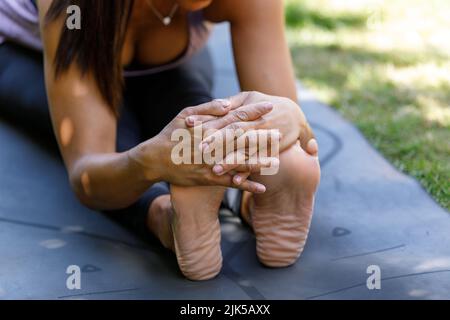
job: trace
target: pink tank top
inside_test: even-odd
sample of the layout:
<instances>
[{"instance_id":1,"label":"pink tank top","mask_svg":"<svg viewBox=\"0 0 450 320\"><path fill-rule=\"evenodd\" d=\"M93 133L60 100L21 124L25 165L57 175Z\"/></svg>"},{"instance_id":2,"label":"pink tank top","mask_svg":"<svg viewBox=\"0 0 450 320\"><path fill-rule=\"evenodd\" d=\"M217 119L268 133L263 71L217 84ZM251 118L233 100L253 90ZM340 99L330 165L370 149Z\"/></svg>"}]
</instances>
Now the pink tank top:
<instances>
[{"instance_id":1,"label":"pink tank top","mask_svg":"<svg viewBox=\"0 0 450 320\"><path fill-rule=\"evenodd\" d=\"M39 33L39 25L38 12L33 0L0 0L0 44L6 41L10 41L21 44L32 49L42 51L42 44ZM190 12L188 17L189 21L189 41L188 46L183 54L175 60L167 64L139 70L124 70L124 75L128 77L146 75L161 72L175 67L187 60L193 55L205 46L212 28L213 24L204 20L203 11Z\"/></svg>"}]
</instances>

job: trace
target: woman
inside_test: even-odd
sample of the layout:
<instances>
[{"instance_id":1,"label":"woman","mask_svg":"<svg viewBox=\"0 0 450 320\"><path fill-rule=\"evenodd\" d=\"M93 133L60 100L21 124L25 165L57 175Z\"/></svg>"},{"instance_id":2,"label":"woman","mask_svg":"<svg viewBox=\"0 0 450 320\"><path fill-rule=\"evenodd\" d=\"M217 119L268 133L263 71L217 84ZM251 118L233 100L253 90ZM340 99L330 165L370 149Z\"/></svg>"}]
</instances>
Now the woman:
<instances>
[{"instance_id":1,"label":"woman","mask_svg":"<svg viewBox=\"0 0 450 320\"><path fill-rule=\"evenodd\" d=\"M164 246L175 252L180 269L187 278L194 280L210 279L219 273L222 264L218 212L226 187L238 188L244 191L238 208L256 234L258 259L267 266L278 267L288 266L296 261L304 247L313 211L314 196L320 177L317 144L297 101L294 77L289 52L284 35L283 1L237 0L37 0L2 0L6 3L0 10L0 33L6 41L0 47L0 98L1 112L28 126L48 131L53 128L74 191L82 203L91 208L119 212L152 232ZM273 176L262 176L259 170L268 164L262 161L256 165L210 165L204 164L176 165L170 160L174 144L170 136L176 129L190 129L199 123L210 129L238 128L263 130L278 129L281 133L279 173ZM243 93L224 100L212 100L209 59L202 50L213 22L230 21L236 65ZM67 9L72 3L81 9L81 29L70 29L66 27ZM35 17L40 27L40 38L36 29ZM48 103L44 97L44 77ZM42 47L44 66L40 63Z\"/></svg>"}]
</instances>

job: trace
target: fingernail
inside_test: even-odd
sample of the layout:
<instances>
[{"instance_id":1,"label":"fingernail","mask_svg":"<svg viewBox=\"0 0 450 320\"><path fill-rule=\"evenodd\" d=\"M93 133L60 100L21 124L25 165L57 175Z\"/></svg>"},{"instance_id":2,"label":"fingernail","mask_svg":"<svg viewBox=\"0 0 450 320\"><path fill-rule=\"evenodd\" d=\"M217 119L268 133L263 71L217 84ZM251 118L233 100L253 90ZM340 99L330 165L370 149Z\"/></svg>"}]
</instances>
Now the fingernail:
<instances>
[{"instance_id":1,"label":"fingernail","mask_svg":"<svg viewBox=\"0 0 450 320\"><path fill-rule=\"evenodd\" d=\"M312 139L308 142L307 147L310 151L312 149L315 151L313 152L318 152L318 144L316 140L314 139Z\"/></svg>"},{"instance_id":2,"label":"fingernail","mask_svg":"<svg viewBox=\"0 0 450 320\"><path fill-rule=\"evenodd\" d=\"M274 107L272 103L269 102L267 103L263 106L263 109L266 111L271 111L273 108Z\"/></svg>"},{"instance_id":3,"label":"fingernail","mask_svg":"<svg viewBox=\"0 0 450 320\"><path fill-rule=\"evenodd\" d=\"M240 176L235 176L234 178L234 182L236 185L240 185L242 182L242 177Z\"/></svg>"},{"instance_id":4,"label":"fingernail","mask_svg":"<svg viewBox=\"0 0 450 320\"><path fill-rule=\"evenodd\" d=\"M223 172L223 167L221 165L217 165L213 167L213 171L214 173L219 175L220 174Z\"/></svg>"},{"instance_id":5,"label":"fingernail","mask_svg":"<svg viewBox=\"0 0 450 320\"><path fill-rule=\"evenodd\" d=\"M264 193L266 191L266 187L262 185L259 185L256 187L257 193Z\"/></svg>"},{"instance_id":6,"label":"fingernail","mask_svg":"<svg viewBox=\"0 0 450 320\"><path fill-rule=\"evenodd\" d=\"M190 125L194 125L194 119L192 117L188 117L187 119L186 117L186 122Z\"/></svg>"}]
</instances>

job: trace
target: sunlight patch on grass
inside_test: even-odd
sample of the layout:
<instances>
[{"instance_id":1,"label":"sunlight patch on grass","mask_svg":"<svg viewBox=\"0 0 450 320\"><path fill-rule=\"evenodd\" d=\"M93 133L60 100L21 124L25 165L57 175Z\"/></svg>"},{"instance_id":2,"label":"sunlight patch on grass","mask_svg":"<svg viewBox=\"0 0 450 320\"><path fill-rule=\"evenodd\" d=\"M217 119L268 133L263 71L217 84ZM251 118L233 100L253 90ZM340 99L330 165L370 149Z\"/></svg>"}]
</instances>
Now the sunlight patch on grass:
<instances>
[{"instance_id":1,"label":"sunlight patch on grass","mask_svg":"<svg viewBox=\"0 0 450 320\"><path fill-rule=\"evenodd\" d=\"M422 184L445 208L450 209L450 42L448 38L450 31L450 1L436 0L425 1L415 0L393 0L389 1L373 0L344 1L332 0L288 0L288 11L297 4L300 9L307 8L302 15L313 13L329 19L346 16L365 17L365 22L356 24L338 24L334 29L326 28L316 23L305 23L288 29L288 38L292 51L297 75L307 87L313 89L321 100L333 106L356 125L374 145L399 169L417 178Z\"/></svg>"}]
</instances>

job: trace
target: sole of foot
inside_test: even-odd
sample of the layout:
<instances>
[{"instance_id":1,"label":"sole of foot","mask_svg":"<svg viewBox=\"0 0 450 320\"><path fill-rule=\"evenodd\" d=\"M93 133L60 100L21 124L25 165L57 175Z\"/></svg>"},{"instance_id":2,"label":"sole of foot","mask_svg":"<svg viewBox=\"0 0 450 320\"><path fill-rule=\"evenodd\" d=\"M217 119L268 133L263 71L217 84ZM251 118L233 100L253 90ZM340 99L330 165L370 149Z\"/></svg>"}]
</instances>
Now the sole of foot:
<instances>
[{"instance_id":1,"label":"sole of foot","mask_svg":"<svg viewBox=\"0 0 450 320\"><path fill-rule=\"evenodd\" d=\"M171 200L173 209L173 213L171 219L171 227L173 235L173 246L177 259L180 270L187 279L198 281L212 279L219 273L222 267L222 254L220 245L221 239L221 234L220 225L218 217L220 204L223 198L225 188L219 187L182 187L171 185Z\"/></svg>"},{"instance_id":2,"label":"sole of foot","mask_svg":"<svg viewBox=\"0 0 450 320\"><path fill-rule=\"evenodd\" d=\"M271 176L254 175L250 178L265 185L268 190L263 194L254 194L246 197L248 204L247 214L243 214L244 218L252 227L256 236L257 248L257 255L261 263L269 267L286 267L295 263L303 251L308 235L313 213L315 195L320 179L320 166L318 158L318 149L317 142L313 139L308 143L306 152L297 144L280 154L280 169L277 175Z\"/></svg>"}]
</instances>

